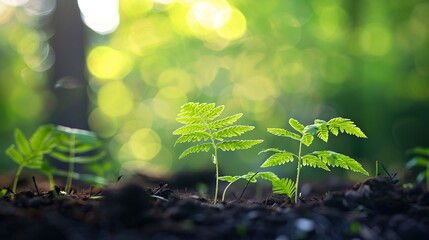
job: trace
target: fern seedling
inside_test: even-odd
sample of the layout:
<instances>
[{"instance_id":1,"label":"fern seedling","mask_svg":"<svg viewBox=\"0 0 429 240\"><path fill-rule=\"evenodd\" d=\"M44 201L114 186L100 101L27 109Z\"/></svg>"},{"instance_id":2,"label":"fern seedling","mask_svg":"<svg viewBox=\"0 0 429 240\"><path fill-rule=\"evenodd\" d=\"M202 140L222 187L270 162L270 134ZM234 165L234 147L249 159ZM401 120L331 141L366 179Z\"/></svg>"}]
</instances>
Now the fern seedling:
<instances>
[{"instance_id":1,"label":"fern seedling","mask_svg":"<svg viewBox=\"0 0 429 240\"><path fill-rule=\"evenodd\" d=\"M297 154L275 148L270 148L262 151L259 153L270 152L274 152L260 167L267 167L280 165L297 160L297 170L295 183L289 179L282 179L281 181L273 182L273 187L278 193L285 192L289 197L293 194L295 197L295 202L297 202L299 193L299 182L301 169L303 166L318 167L330 172L329 167L340 167L349 170L369 175L367 171L354 159L345 155L331 151L317 151L304 155L302 153L302 145L310 146L316 136L325 142L328 142L329 132L336 136L341 132L356 136L362 138L367 138L365 134L349 119L339 117L326 121L316 119L313 124L305 126L300 123L296 120L292 118L288 121L290 125L297 133L280 128L268 128L267 131L272 134L277 136L290 138L299 142L299 146Z\"/></svg>"},{"instance_id":2,"label":"fern seedling","mask_svg":"<svg viewBox=\"0 0 429 240\"><path fill-rule=\"evenodd\" d=\"M223 176L219 177L219 180L228 182L228 184L225 188L222 195L222 203L225 199L225 196L227 191L231 185L241 179L244 179L252 183L256 183L258 178L260 178L268 180L272 182L277 181L279 180L278 176L275 174L271 172L256 172L258 173L252 172L248 172L247 174L234 176Z\"/></svg>"},{"instance_id":3,"label":"fern seedling","mask_svg":"<svg viewBox=\"0 0 429 240\"><path fill-rule=\"evenodd\" d=\"M51 125L45 125L39 127L33 134L30 139L26 138L20 129L15 130L15 145L13 144L6 150L6 154L17 163L19 164L18 170L16 172L12 190L15 195L16 192L17 184L21 173L24 168L29 168L38 170L44 173L48 177L51 189L54 195L56 194L52 172L48 170L50 166L43 156L50 153L56 144L57 138L55 131L55 127Z\"/></svg>"},{"instance_id":4,"label":"fern seedling","mask_svg":"<svg viewBox=\"0 0 429 240\"><path fill-rule=\"evenodd\" d=\"M422 167L424 170L420 172L417 176L416 180L419 182L423 182L424 178L426 181L426 187L429 188L429 148L416 147L410 151L416 156L407 162L406 166L407 168Z\"/></svg>"},{"instance_id":5,"label":"fern seedling","mask_svg":"<svg viewBox=\"0 0 429 240\"><path fill-rule=\"evenodd\" d=\"M216 203L218 194L219 184L219 171L218 150L225 151L234 151L240 149L247 149L262 142L264 140L224 140L230 138L239 136L254 129L254 126L242 125L233 125L236 121L242 117L242 113L235 114L231 116L220 119L216 119L220 116L224 109L224 105L217 106L213 103L201 103L189 102L181 107L181 110L176 120L184 125L173 132L174 135L182 135L176 140L175 145L178 143L195 142L200 142L200 143L187 149L180 155L179 159L183 158L189 154L203 152L209 152L212 148L213 150L212 160L215 166L215 173L216 183L215 188L214 203Z\"/></svg>"},{"instance_id":6,"label":"fern seedling","mask_svg":"<svg viewBox=\"0 0 429 240\"><path fill-rule=\"evenodd\" d=\"M101 144L95 135L95 134L89 131L79 129L75 129L62 126L57 126L58 137L58 141L54 149L50 155L57 160L68 163L68 170L66 176L67 178L65 187L65 191L68 195L71 191L72 183L73 178L83 178L82 180L99 183L103 181L94 176L92 177L88 175L77 174L74 169L76 163L81 164L88 164L99 160L106 155L104 151L98 151ZM54 172L58 175L64 175L63 171L57 170Z\"/></svg>"}]
</instances>

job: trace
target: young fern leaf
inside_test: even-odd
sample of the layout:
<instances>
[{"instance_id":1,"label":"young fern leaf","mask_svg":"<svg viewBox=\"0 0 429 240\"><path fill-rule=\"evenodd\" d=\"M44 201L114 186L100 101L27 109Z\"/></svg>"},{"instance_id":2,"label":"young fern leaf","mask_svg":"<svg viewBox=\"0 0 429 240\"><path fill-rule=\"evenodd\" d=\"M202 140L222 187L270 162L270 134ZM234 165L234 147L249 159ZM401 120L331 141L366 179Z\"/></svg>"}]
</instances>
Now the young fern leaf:
<instances>
[{"instance_id":1,"label":"young fern leaf","mask_svg":"<svg viewBox=\"0 0 429 240\"><path fill-rule=\"evenodd\" d=\"M308 166L316 168L317 167L326 170L326 171L330 171L330 170L325 162L324 162L316 156L315 156L311 154L307 154L307 155L302 156L302 165L304 166Z\"/></svg>"},{"instance_id":2,"label":"young fern leaf","mask_svg":"<svg viewBox=\"0 0 429 240\"><path fill-rule=\"evenodd\" d=\"M212 160L216 167L216 185L214 203L216 203L217 199L219 175L218 170L218 158L217 154L218 150L227 151L233 151L239 149L247 149L262 142L262 140L224 140L224 138L230 138L240 136L245 133L254 129L254 126L240 125L233 125L236 121L242 117L242 113L215 120L220 116L224 109L224 105L217 106L213 103L197 103L191 102L182 106L179 114L176 120L184 125L173 132L174 135L181 135L176 141L175 146L177 143L194 142L203 142L200 144L186 149L179 157L179 159L183 158L192 153L209 152L213 148L213 155Z\"/></svg>"},{"instance_id":3,"label":"young fern leaf","mask_svg":"<svg viewBox=\"0 0 429 240\"><path fill-rule=\"evenodd\" d=\"M176 140L175 145L178 143L191 142L195 142L199 141L204 140L204 141L210 138L210 134L206 132L202 132L199 131L195 132L180 136L180 137Z\"/></svg>"},{"instance_id":4,"label":"young fern leaf","mask_svg":"<svg viewBox=\"0 0 429 240\"><path fill-rule=\"evenodd\" d=\"M260 167L266 167L278 165L293 161L296 156L297 159L297 171L295 183L290 180L273 181L273 191L276 190L281 193L281 184L289 186L295 184L293 194L295 195L295 202L298 202L298 191L300 175L301 170L303 166L308 166L316 168L320 168L330 172L329 166L340 167L349 170L362 173L368 176L368 172L355 160L345 155L329 151L317 151L306 155L302 155L302 145L310 146L316 136L325 142L327 142L329 138L329 132L337 136L339 132L366 138L366 136L351 120L343 118L334 118L328 121L316 119L313 124L305 126L300 123L297 120L290 118L289 123L293 129L301 134L292 133L287 130L279 128L268 128L267 131L277 136L288 137L299 141L299 147L296 155L295 154L274 148L270 148L262 151L259 153L268 152L275 152ZM284 191L283 193L291 194L291 191Z\"/></svg>"},{"instance_id":5,"label":"young fern leaf","mask_svg":"<svg viewBox=\"0 0 429 240\"><path fill-rule=\"evenodd\" d=\"M349 119L338 117L339 118L334 118L328 121L329 129L332 133L333 134L337 136L339 132L343 133L344 132L350 135L354 135L358 137L364 138L368 137L363 133L361 129L354 124L354 122Z\"/></svg>"},{"instance_id":6,"label":"young fern leaf","mask_svg":"<svg viewBox=\"0 0 429 240\"><path fill-rule=\"evenodd\" d=\"M188 155L192 153L207 152L211 149L212 145L211 143L204 143L199 145L193 146L185 150L179 157L179 159L181 159Z\"/></svg>"},{"instance_id":7,"label":"young fern leaf","mask_svg":"<svg viewBox=\"0 0 429 240\"><path fill-rule=\"evenodd\" d=\"M278 136L291 138L299 141L301 137L298 134L294 133L291 132L281 128L268 128L267 131L272 134Z\"/></svg>"},{"instance_id":8,"label":"young fern leaf","mask_svg":"<svg viewBox=\"0 0 429 240\"><path fill-rule=\"evenodd\" d=\"M328 166L337 167L343 168L349 170L367 175L369 175L369 173L363 168L361 164L354 159L348 156L331 151L316 151L308 155L313 155L319 159Z\"/></svg>"},{"instance_id":9,"label":"young fern leaf","mask_svg":"<svg viewBox=\"0 0 429 240\"><path fill-rule=\"evenodd\" d=\"M254 126L236 125L234 126L230 126L222 129L218 131L213 133L214 138L223 138L239 136L245 133L254 129Z\"/></svg>"},{"instance_id":10,"label":"young fern leaf","mask_svg":"<svg viewBox=\"0 0 429 240\"><path fill-rule=\"evenodd\" d=\"M215 130L223 128L229 126L233 124L244 115L241 113L238 114L232 115L233 116L226 117L222 119L209 123L209 128Z\"/></svg>"},{"instance_id":11,"label":"young fern leaf","mask_svg":"<svg viewBox=\"0 0 429 240\"><path fill-rule=\"evenodd\" d=\"M262 167L267 167L285 164L285 163L290 162L292 162L294 159L294 154L289 152L283 151L285 152L277 153L276 153L270 156L261 166Z\"/></svg>"},{"instance_id":12,"label":"young fern leaf","mask_svg":"<svg viewBox=\"0 0 429 240\"><path fill-rule=\"evenodd\" d=\"M304 125L303 125L298 121L296 119L290 118L289 121L290 126L300 133L303 134L304 129Z\"/></svg>"},{"instance_id":13,"label":"young fern leaf","mask_svg":"<svg viewBox=\"0 0 429 240\"><path fill-rule=\"evenodd\" d=\"M295 184L293 181L293 180L286 178L282 178L271 182L272 183L273 193L280 194L284 194L291 198L296 194L296 189Z\"/></svg>"},{"instance_id":14,"label":"young fern leaf","mask_svg":"<svg viewBox=\"0 0 429 240\"><path fill-rule=\"evenodd\" d=\"M225 151L234 151L240 149L248 149L255 145L260 143L264 141L262 140L230 140L228 141L224 141L217 144L217 147L222 150Z\"/></svg>"}]
</instances>

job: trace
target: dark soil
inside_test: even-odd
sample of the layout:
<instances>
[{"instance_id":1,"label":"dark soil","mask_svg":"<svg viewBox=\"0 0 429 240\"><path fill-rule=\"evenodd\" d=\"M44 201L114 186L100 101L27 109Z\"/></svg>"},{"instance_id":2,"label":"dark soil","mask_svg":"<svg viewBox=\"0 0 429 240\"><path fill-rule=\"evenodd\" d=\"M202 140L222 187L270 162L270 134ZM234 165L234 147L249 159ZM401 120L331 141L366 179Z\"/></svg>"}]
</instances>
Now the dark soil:
<instances>
[{"instance_id":1,"label":"dark soil","mask_svg":"<svg viewBox=\"0 0 429 240\"><path fill-rule=\"evenodd\" d=\"M157 239L322 239L429 239L429 193L418 186L403 187L398 184L393 184L389 178L379 177L369 179L350 188L315 197L302 199L298 204L292 204L287 197L274 195L260 202L244 200L221 203L214 205L207 199L191 194L179 194L162 183L157 188L147 188L136 182L125 183L120 187L108 189L101 192L99 200L89 199L89 193L68 196L64 195L54 198L51 193L19 192L13 200L8 194L0 200L0 239Z\"/></svg>"}]
</instances>

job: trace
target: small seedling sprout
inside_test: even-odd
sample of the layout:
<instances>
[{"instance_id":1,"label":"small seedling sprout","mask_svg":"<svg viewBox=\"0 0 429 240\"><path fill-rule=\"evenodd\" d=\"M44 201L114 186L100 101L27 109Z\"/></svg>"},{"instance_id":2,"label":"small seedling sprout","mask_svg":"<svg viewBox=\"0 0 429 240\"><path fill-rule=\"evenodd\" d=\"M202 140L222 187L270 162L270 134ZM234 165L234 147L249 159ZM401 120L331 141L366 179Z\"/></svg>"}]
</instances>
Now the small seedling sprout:
<instances>
[{"instance_id":1,"label":"small seedling sprout","mask_svg":"<svg viewBox=\"0 0 429 240\"><path fill-rule=\"evenodd\" d=\"M295 202L298 202L300 173L303 166L307 166L320 168L330 172L329 167L340 167L349 170L369 175L367 171L357 161L350 157L342 154L331 151L316 151L304 155L302 151L302 145L309 146L313 143L314 136L316 136L325 142L328 142L329 132L336 136L340 133L345 133L362 138L367 138L365 134L349 119L338 117L327 121L316 119L313 124L305 126L293 118L289 119L289 124L297 133L280 128L268 128L267 131L272 134L277 136L290 138L299 142L299 146L297 154L287 151L274 148L269 148L259 153L274 152L260 167L267 167L280 165L297 160L297 170L295 183L290 179L283 179L273 183L273 191L280 193L282 192L290 197L294 196Z\"/></svg>"},{"instance_id":2,"label":"small seedling sprout","mask_svg":"<svg viewBox=\"0 0 429 240\"><path fill-rule=\"evenodd\" d=\"M183 158L191 153L207 152L213 149L212 161L215 166L215 175L216 181L214 199L213 201L216 205L219 188L219 166L218 151L233 151L241 149L247 149L262 142L264 140L226 140L226 139L239 136L254 129L254 126L242 125L233 125L236 121L242 117L242 113L235 114L221 119L216 119L220 116L224 109L223 105L217 106L213 103L202 103L190 102L183 105L179 114L176 120L184 125L173 132L174 135L180 135L180 137L176 140L175 145L179 143L194 142L203 142L185 150L180 156L179 159Z\"/></svg>"}]
</instances>

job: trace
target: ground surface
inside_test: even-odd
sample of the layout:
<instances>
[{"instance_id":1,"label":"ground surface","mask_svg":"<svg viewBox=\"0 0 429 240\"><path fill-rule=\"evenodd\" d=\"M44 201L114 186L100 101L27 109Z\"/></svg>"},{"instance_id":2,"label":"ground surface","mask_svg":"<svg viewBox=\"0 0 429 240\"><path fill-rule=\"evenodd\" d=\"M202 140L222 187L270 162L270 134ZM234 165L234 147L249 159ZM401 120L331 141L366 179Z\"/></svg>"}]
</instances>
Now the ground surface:
<instances>
[{"instance_id":1,"label":"ground surface","mask_svg":"<svg viewBox=\"0 0 429 240\"><path fill-rule=\"evenodd\" d=\"M243 200L212 205L207 199L192 194L179 194L162 184L158 187L149 189L137 183L128 183L118 188L102 191L98 200L89 199L87 194L67 196L62 195L55 199L49 193L21 192L13 200L6 196L0 200L0 239L219 239L405 239L429 239L429 193L419 186L410 186L405 188L399 184L393 184L389 178L378 177L369 179L350 188L337 191L319 197L304 199L297 204L291 204L287 198L280 196L272 196L260 202L254 202Z\"/></svg>"}]
</instances>

